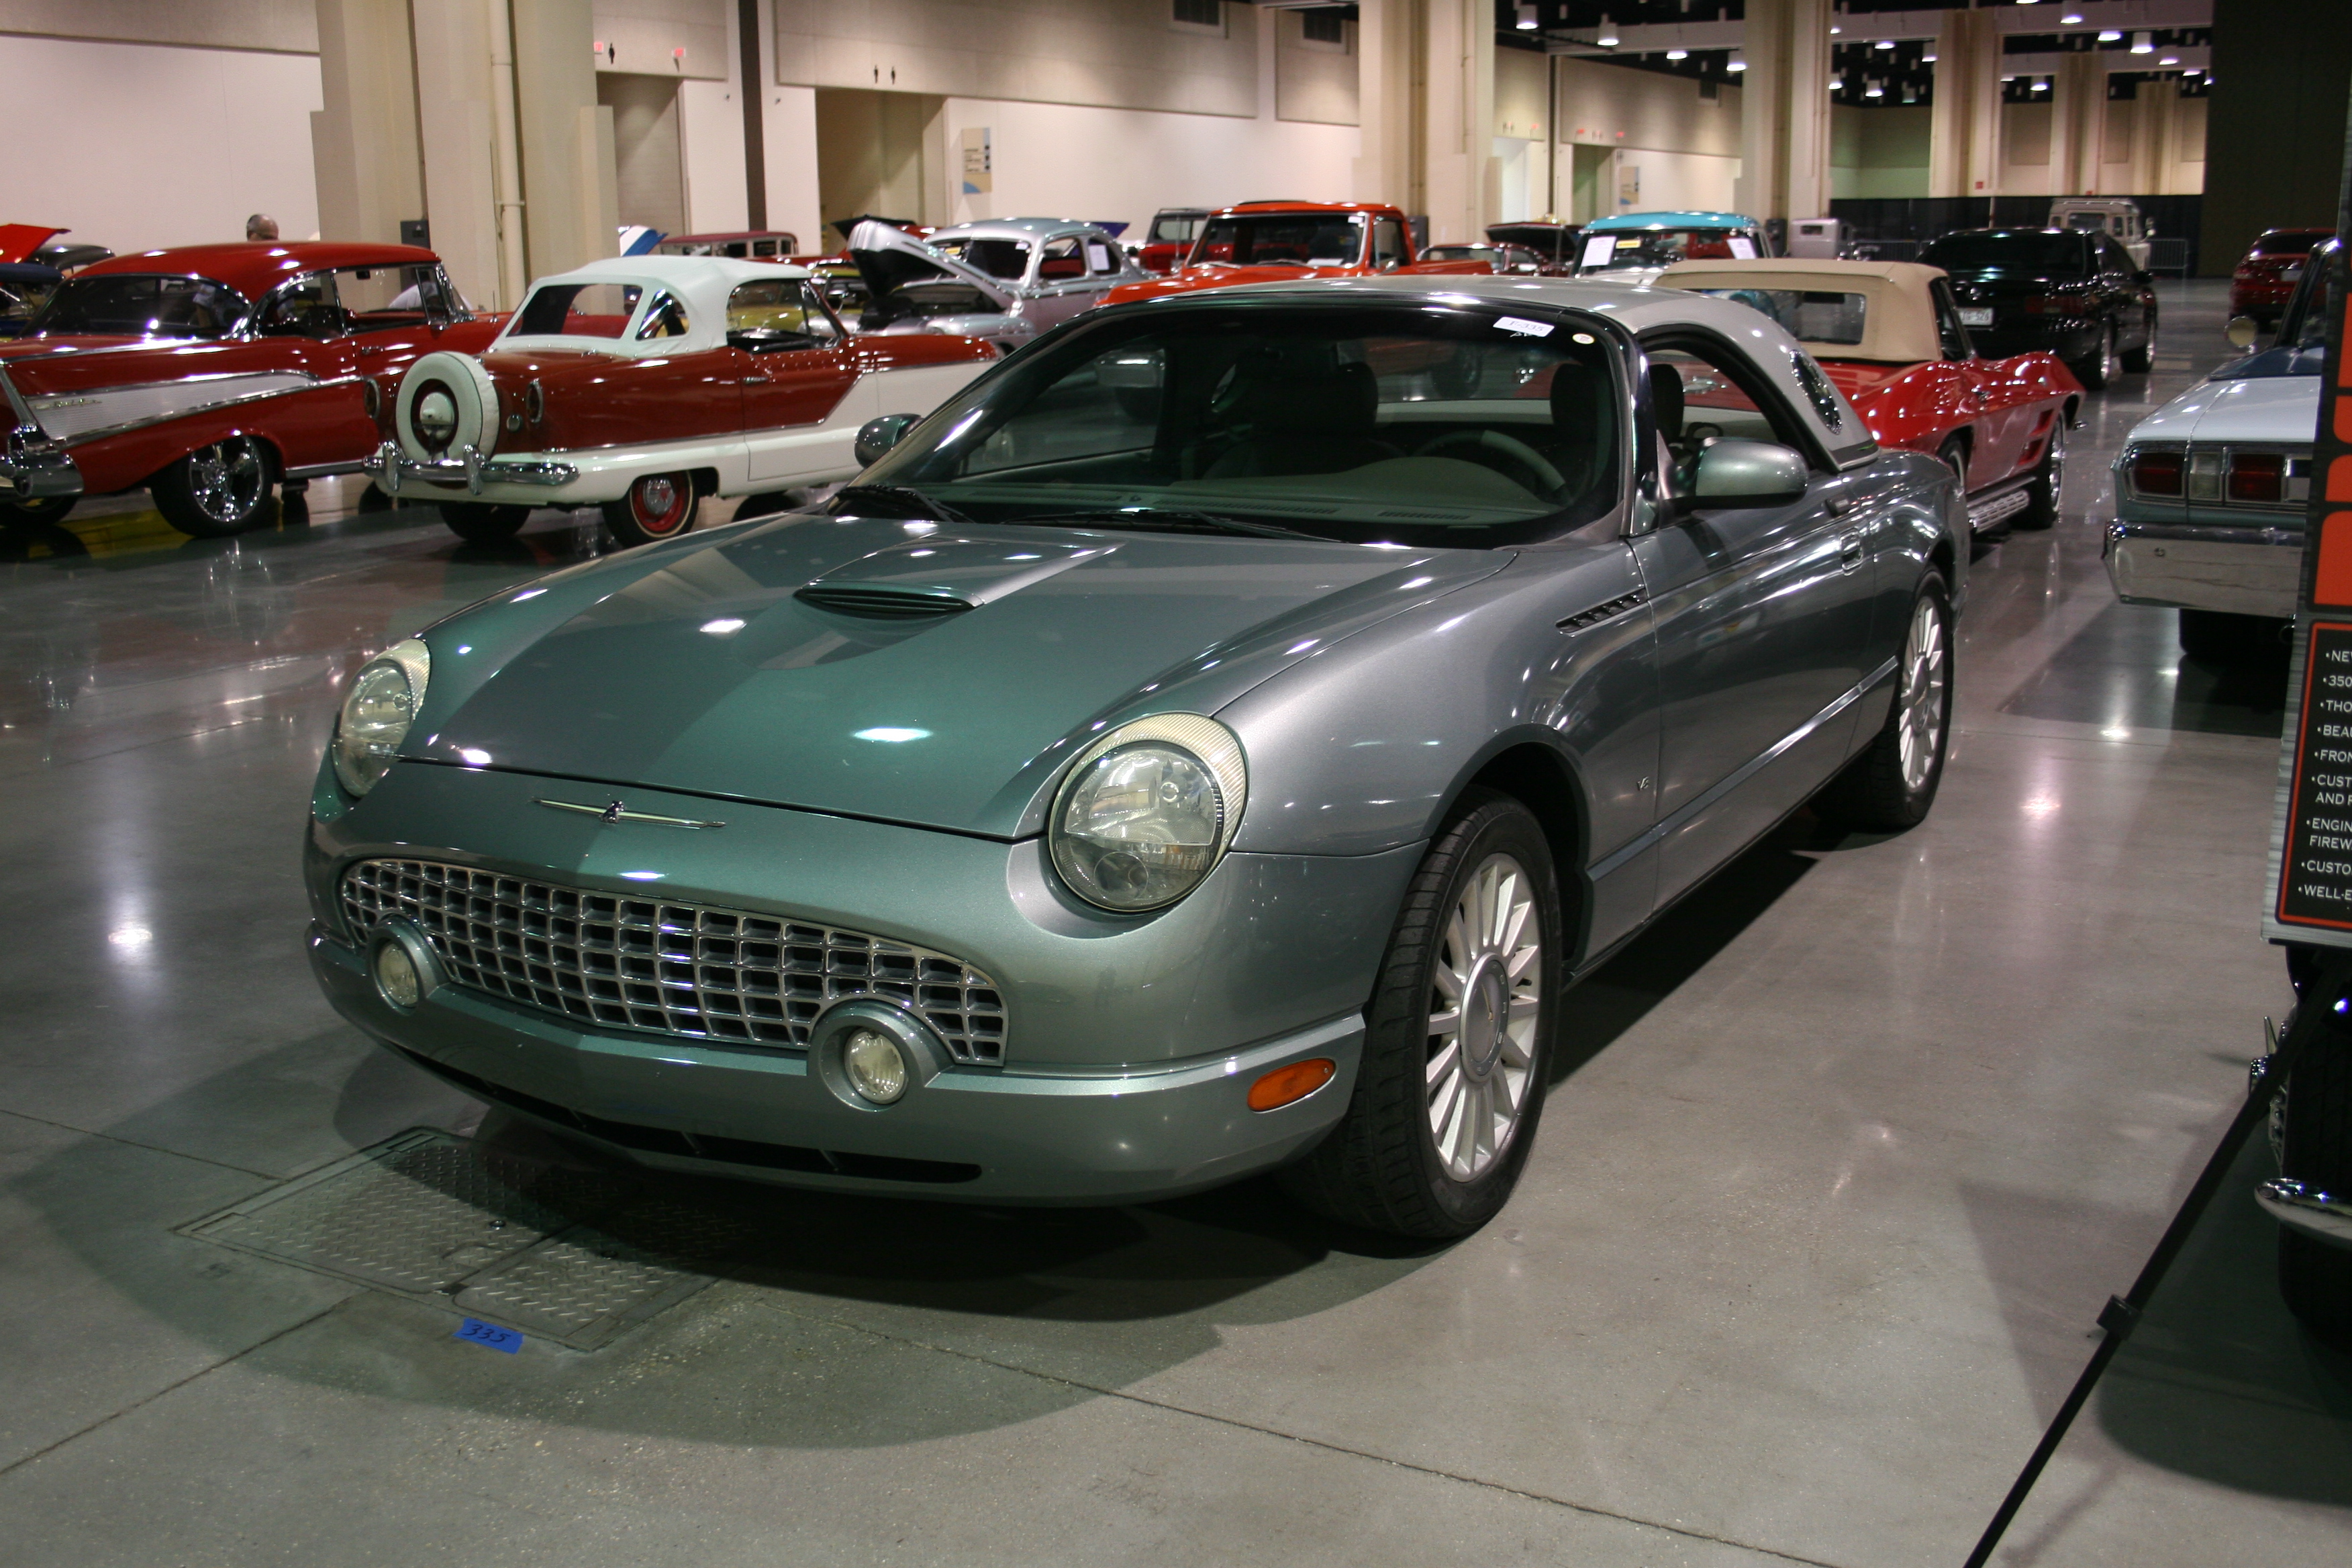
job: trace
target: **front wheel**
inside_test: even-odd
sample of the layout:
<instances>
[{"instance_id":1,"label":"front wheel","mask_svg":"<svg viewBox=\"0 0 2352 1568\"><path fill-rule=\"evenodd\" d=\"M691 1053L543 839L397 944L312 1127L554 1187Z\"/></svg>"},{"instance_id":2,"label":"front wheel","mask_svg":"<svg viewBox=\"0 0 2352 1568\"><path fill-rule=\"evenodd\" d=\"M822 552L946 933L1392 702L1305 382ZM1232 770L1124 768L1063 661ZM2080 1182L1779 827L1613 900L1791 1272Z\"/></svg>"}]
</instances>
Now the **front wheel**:
<instances>
[{"instance_id":1,"label":"front wheel","mask_svg":"<svg viewBox=\"0 0 2352 1568\"><path fill-rule=\"evenodd\" d=\"M2121 356L2121 365L2125 372L2135 374L2144 374L2151 372L2158 332L2156 314L2152 309L2147 318L2145 341L2140 347L2124 352Z\"/></svg>"},{"instance_id":2,"label":"front wheel","mask_svg":"<svg viewBox=\"0 0 2352 1568\"><path fill-rule=\"evenodd\" d=\"M1516 1184L1539 1120L1559 1007L1563 919L1549 842L1540 824L1518 800L1484 790L1472 792L1435 839L1407 889L1368 1010L1364 1047L1353 1095L1339 1122L1307 1159L1283 1174L1288 1191L1309 1207L1347 1223L1407 1236L1441 1238L1469 1234L1499 1212Z\"/></svg>"},{"instance_id":3,"label":"front wheel","mask_svg":"<svg viewBox=\"0 0 2352 1568\"><path fill-rule=\"evenodd\" d=\"M673 538L692 530L699 500L690 474L681 473L640 476L622 499L604 504L602 510L609 531L623 546L635 546Z\"/></svg>"},{"instance_id":4,"label":"front wheel","mask_svg":"<svg viewBox=\"0 0 2352 1568\"><path fill-rule=\"evenodd\" d=\"M525 523L531 509L525 505L444 501L437 504L444 521L459 538L468 543L488 544L511 540Z\"/></svg>"},{"instance_id":5,"label":"front wheel","mask_svg":"<svg viewBox=\"0 0 2352 1568\"><path fill-rule=\"evenodd\" d=\"M39 528L56 525L74 508L79 497L60 496L23 500L0 500L0 529L14 527Z\"/></svg>"},{"instance_id":6,"label":"front wheel","mask_svg":"<svg viewBox=\"0 0 2352 1568\"><path fill-rule=\"evenodd\" d=\"M2048 530L2059 521L2063 489L2067 427L2066 415L2063 406L2053 414L2053 424L2045 441L2045 450L2025 488L2029 504L2016 515L2015 527L2029 531Z\"/></svg>"},{"instance_id":7,"label":"front wheel","mask_svg":"<svg viewBox=\"0 0 2352 1568\"><path fill-rule=\"evenodd\" d=\"M1950 613L1948 591L1939 574L1930 570L1919 583L1898 660L1894 704L1883 729L1827 790L1822 801L1829 814L1848 826L1867 831L1900 831L1923 822L1932 805L1944 765L1951 711Z\"/></svg>"},{"instance_id":8,"label":"front wheel","mask_svg":"<svg viewBox=\"0 0 2352 1568\"><path fill-rule=\"evenodd\" d=\"M2286 1088L2279 1151L2282 1175L2335 1194L2352 1189L2352 1032L2330 1029L2306 1050ZM2290 1310L2315 1336L2352 1349L2352 1252L2283 1226L2279 1237L2278 1270L2281 1291Z\"/></svg>"},{"instance_id":9,"label":"front wheel","mask_svg":"<svg viewBox=\"0 0 2352 1568\"><path fill-rule=\"evenodd\" d=\"M243 532L267 522L271 508L275 465L268 447L251 437L231 437L189 453L157 474L149 486L159 513L180 532L201 538L225 537Z\"/></svg>"}]
</instances>

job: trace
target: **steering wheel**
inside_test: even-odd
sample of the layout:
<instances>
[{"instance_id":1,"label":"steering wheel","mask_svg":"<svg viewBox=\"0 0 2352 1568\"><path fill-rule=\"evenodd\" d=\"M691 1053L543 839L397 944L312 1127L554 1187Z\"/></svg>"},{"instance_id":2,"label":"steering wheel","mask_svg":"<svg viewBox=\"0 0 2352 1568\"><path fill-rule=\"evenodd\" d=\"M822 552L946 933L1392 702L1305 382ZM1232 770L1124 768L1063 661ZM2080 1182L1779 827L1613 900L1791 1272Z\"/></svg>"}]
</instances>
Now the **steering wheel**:
<instances>
[{"instance_id":1,"label":"steering wheel","mask_svg":"<svg viewBox=\"0 0 2352 1568\"><path fill-rule=\"evenodd\" d=\"M1502 473L1504 462L1518 466L1523 476L1533 477L1537 483L1526 487L1539 495L1557 496L1567 489L1567 481L1559 470L1537 451L1513 437L1491 429L1454 431L1438 437L1415 449L1414 456L1433 456L1451 448L1469 448L1465 457ZM1506 472L1506 478L1521 479Z\"/></svg>"}]
</instances>

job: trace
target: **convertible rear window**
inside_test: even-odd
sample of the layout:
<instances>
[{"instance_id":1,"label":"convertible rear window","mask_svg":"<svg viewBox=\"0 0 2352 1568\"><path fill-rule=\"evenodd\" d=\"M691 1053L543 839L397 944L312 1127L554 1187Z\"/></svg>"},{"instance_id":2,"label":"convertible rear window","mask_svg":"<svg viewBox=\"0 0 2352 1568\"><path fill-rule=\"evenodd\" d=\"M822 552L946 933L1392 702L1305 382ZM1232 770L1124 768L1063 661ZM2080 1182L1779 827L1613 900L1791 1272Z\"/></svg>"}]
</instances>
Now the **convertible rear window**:
<instances>
[{"instance_id":1,"label":"convertible rear window","mask_svg":"<svg viewBox=\"0 0 2352 1568\"><path fill-rule=\"evenodd\" d=\"M1191 258L1194 262L1220 261L1245 265L1342 266L1359 264L1363 255L1363 218L1347 213L1226 217L1211 220Z\"/></svg>"},{"instance_id":2,"label":"convertible rear window","mask_svg":"<svg viewBox=\"0 0 2352 1568\"><path fill-rule=\"evenodd\" d=\"M236 290L207 279L152 275L112 274L68 279L54 293L30 329L37 333L121 335L211 339L227 335L247 315L249 303Z\"/></svg>"},{"instance_id":3,"label":"convertible rear window","mask_svg":"<svg viewBox=\"0 0 2352 1568\"><path fill-rule=\"evenodd\" d=\"M1142 320L1111 321L1017 361L948 405L863 480L914 488L976 519L1149 528L1155 512L1197 527L1202 516L1349 541L1486 545L1553 535L1604 516L1617 501L1624 399L1613 356L1598 325L1571 315L1513 316L1486 307L1415 305L1266 309L1202 305Z\"/></svg>"},{"instance_id":4,"label":"convertible rear window","mask_svg":"<svg viewBox=\"0 0 2352 1568\"><path fill-rule=\"evenodd\" d=\"M1768 315L1800 342L1837 345L1859 344L1864 341L1868 300L1864 293L1749 288L1709 289L1696 291L1744 303Z\"/></svg>"},{"instance_id":5,"label":"convertible rear window","mask_svg":"<svg viewBox=\"0 0 2352 1568\"><path fill-rule=\"evenodd\" d=\"M2328 237L2326 233L2305 232L2283 232L2267 234L2257 239L2252 248L2251 254L2266 257L2307 255L2322 239Z\"/></svg>"},{"instance_id":6,"label":"convertible rear window","mask_svg":"<svg viewBox=\"0 0 2352 1568\"><path fill-rule=\"evenodd\" d=\"M530 295L506 335L509 338L562 336L619 339L625 334L642 291L635 286L608 283L563 283L542 285Z\"/></svg>"}]
</instances>

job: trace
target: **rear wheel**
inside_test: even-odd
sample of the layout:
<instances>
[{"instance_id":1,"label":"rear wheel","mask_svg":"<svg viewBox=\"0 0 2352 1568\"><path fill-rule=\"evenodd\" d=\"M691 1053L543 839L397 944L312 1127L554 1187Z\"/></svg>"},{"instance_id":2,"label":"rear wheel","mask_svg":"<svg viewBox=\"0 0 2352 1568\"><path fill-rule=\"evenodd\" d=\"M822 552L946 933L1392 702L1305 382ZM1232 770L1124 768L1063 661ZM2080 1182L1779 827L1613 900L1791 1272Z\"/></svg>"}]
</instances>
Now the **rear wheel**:
<instances>
[{"instance_id":1,"label":"rear wheel","mask_svg":"<svg viewBox=\"0 0 2352 1568\"><path fill-rule=\"evenodd\" d=\"M1414 1237L1448 1237L1474 1231L1501 1209L1515 1185L1540 1117L1558 1012L1562 915L1549 843L1539 823L1518 800L1475 790L1436 837L1407 890L1375 985L1355 1089L1341 1121L1307 1159L1283 1174L1286 1187L1305 1205L1343 1222Z\"/></svg>"},{"instance_id":2,"label":"rear wheel","mask_svg":"<svg viewBox=\"0 0 2352 1568\"><path fill-rule=\"evenodd\" d=\"M1950 616L1948 591L1939 574L1930 571L1919 583L1897 667L1897 682L1891 711L1881 731L1825 792L1821 803L1828 814L1850 827L1869 831L1897 831L1916 826L1927 816L1939 784L1948 733L1951 706Z\"/></svg>"},{"instance_id":3,"label":"rear wheel","mask_svg":"<svg viewBox=\"0 0 2352 1568\"><path fill-rule=\"evenodd\" d=\"M2330 1028L2306 1050L2287 1086L2280 1149L2281 1174L2332 1194L2352 1190L2352 1033ZM2352 1349L2352 1252L2282 1226L2278 1250L2279 1285L2287 1306L2314 1335Z\"/></svg>"},{"instance_id":4,"label":"rear wheel","mask_svg":"<svg viewBox=\"0 0 2352 1568\"><path fill-rule=\"evenodd\" d=\"M525 505L443 501L437 504L444 521L460 539L469 543L486 544L509 541L523 527L531 509Z\"/></svg>"},{"instance_id":5,"label":"rear wheel","mask_svg":"<svg viewBox=\"0 0 2352 1568\"><path fill-rule=\"evenodd\" d=\"M2156 313L2152 309L2147 314L2145 341L2140 347L2124 352L2121 356L2121 367L2128 374L2144 374L2151 371L2158 333Z\"/></svg>"},{"instance_id":6,"label":"rear wheel","mask_svg":"<svg viewBox=\"0 0 2352 1568\"><path fill-rule=\"evenodd\" d=\"M176 530L194 537L223 537L240 533L269 521L275 466L268 447L250 437L232 437L193 451L157 474L149 486L158 510Z\"/></svg>"},{"instance_id":7,"label":"rear wheel","mask_svg":"<svg viewBox=\"0 0 2352 1568\"><path fill-rule=\"evenodd\" d=\"M2292 623L2274 617L2184 608L2179 612L2179 636L2183 653L2203 664L2225 668L2255 664L2263 659L2282 657L2286 650L2284 633Z\"/></svg>"},{"instance_id":8,"label":"rear wheel","mask_svg":"<svg viewBox=\"0 0 2352 1568\"><path fill-rule=\"evenodd\" d=\"M672 538L690 531L695 521L698 499L691 475L683 472L639 477L622 499L604 504L602 510L609 531L624 546L634 546Z\"/></svg>"},{"instance_id":9,"label":"rear wheel","mask_svg":"<svg viewBox=\"0 0 2352 1568\"><path fill-rule=\"evenodd\" d=\"M0 529L14 527L46 527L60 522L77 503L79 497L63 496L24 500L0 500Z\"/></svg>"},{"instance_id":10,"label":"rear wheel","mask_svg":"<svg viewBox=\"0 0 2352 1568\"><path fill-rule=\"evenodd\" d=\"M2070 362L2070 368L2086 389L2098 392L2108 387L2117 374L2116 334L2114 323L2108 322L2100 329L2097 344L2093 353L2082 362Z\"/></svg>"},{"instance_id":11,"label":"rear wheel","mask_svg":"<svg viewBox=\"0 0 2352 1568\"><path fill-rule=\"evenodd\" d=\"M2060 519L2068 420L2063 407L2054 413L2053 426L2046 438L2044 453L2026 486L2028 505L2015 516L2015 527L2030 531L2048 530Z\"/></svg>"}]
</instances>

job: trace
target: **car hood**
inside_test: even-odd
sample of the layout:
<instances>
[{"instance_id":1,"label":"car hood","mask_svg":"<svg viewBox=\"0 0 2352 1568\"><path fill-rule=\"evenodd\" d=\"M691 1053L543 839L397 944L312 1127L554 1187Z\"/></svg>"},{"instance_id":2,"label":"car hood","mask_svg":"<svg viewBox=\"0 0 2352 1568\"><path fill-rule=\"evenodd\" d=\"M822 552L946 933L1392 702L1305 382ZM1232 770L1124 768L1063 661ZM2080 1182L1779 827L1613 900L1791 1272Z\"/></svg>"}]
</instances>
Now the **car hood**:
<instances>
[{"instance_id":1,"label":"car hood","mask_svg":"<svg viewBox=\"0 0 2352 1568\"><path fill-rule=\"evenodd\" d=\"M1020 295L1018 286L966 265L902 230L869 219L857 224L849 236L848 252L874 297L879 299L902 285L948 279L971 285L1003 310L1010 310Z\"/></svg>"},{"instance_id":2,"label":"car hood","mask_svg":"<svg viewBox=\"0 0 2352 1568\"><path fill-rule=\"evenodd\" d=\"M1255 685L1367 626L1502 570L1512 552L1413 550L1285 540L792 517L611 558L456 617L431 633L435 672L405 754L442 763L558 775L618 790L638 785L1011 838L1037 830L1045 786L1086 737L1126 718L1164 710L1213 712Z\"/></svg>"},{"instance_id":3,"label":"car hood","mask_svg":"<svg viewBox=\"0 0 2352 1568\"><path fill-rule=\"evenodd\" d=\"M2128 438L2135 441L2161 439L2208 442L2243 441L2311 443L2316 438L2321 378L2316 375L2262 377L2204 383L2181 395L2135 426Z\"/></svg>"}]
</instances>

